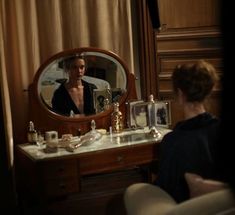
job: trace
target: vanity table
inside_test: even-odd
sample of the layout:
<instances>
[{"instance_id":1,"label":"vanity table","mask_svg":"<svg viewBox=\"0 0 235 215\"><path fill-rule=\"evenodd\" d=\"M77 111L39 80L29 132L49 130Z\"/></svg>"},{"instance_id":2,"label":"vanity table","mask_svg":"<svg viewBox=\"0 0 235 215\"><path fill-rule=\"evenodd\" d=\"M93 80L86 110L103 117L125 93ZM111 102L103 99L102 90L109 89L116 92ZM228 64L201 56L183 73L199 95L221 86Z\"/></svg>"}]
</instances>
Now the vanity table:
<instances>
[{"instance_id":1,"label":"vanity table","mask_svg":"<svg viewBox=\"0 0 235 215\"><path fill-rule=\"evenodd\" d=\"M95 121L96 129L104 129L108 132L111 125L111 116L113 112L114 103L119 102L119 109L122 113L123 131L118 134L105 134L98 140L87 145L82 145L73 151L60 148L55 153L45 153L45 149L39 149L36 145L22 144L16 146L16 157L15 161L17 194L23 214L71 215L76 214L101 214L124 215L123 193L128 186L137 182L151 182L151 170L150 165L157 160L158 144L161 139L169 130L160 127L161 137L155 138L148 130L135 128L135 130L130 129L133 118L131 114L130 102L137 99L134 74L130 72L123 60L113 52L92 47L82 47L76 49L66 50L56 54L43 63L36 73L33 82L29 87L29 120L34 122L36 130L41 132L52 131L58 132L58 138L62 138L63 134L77 136L88 134L91 129L91 122ZM83 116L65 115L57 112L52 105L53 95L55 91L69 80L66 74L66 70L63 66L67 60L79 56L83 56L86 64L86 75L90 76L83 80L89 82L96 80L93 84L97 85L97 90L93 93L94 107L97 113ZM108 103L108 109L97 108L98 98L101 94ZM104 83L108 87L102 88Z\"/></svg>"},{"instance_id":2,"label":"vanity table","mask_svg":"<svg viewBox=\"0 0 235 215\"><path fill-rule=\"evenodd\" d=\"M108 207L113 207L108 204L118 204L117 200L112 203L112 199L118 196L121 201L123 193L126 187L133 183L144 181L151 181L148 165L157 160L158 144L162 137L171 130L163 128L157 128L161 134L160 138L155 138L149 135L149 130L141 129L126 131L119 134L103 135L101 139L94 142L86 146L80 146L72 152L67 151L63 148L59 148L57 152L51 153L45 153L43 149L35 145L26 144L18 145L16 149L17 157L16 165L18 180L17 186L22 208L25 214L55 214L94 214L115 214L115 211L108 213Z\"/></svg>"},{"instance_id":3,"label":"vanity table","mask_svg":"<svg viewBox=\"0 0 235 215\"><path fill-rule=\"evenodd\" d=\"M137 99L135 80L135 75L129 71L124 61L114 53L106 50L90 47L81 47L81 48L66 50L54 55L41 65L35 75L33 82L29 87L29 119L34 122L37 129L41 131L56 130L60 135L68 133L73 134L74 136L78 135L78 130L83 134L89 131L91 121L95 120L97 128L103 128L108 130L110 125L110 117L113 110L113 102L119 102L119 108L123 115L124 127L128 127L128 109L127 104L129 101ZM85 75L89 74L90 76L83 77L83 79L97 86L97 91L93 94L94 108L97 104L99 95L108 98L104 93L107 89L111 91L111 98L109 98L109 106L111 107L106 110L85 116L72 117L60 114L53 109L52 102L52 98L55 91L62 84L69 80L66 73L62 66L67 59L82 55L86 63L86 70ZM105 86L103 88L98 84L100 81L109 83L110 88L109 89ZM94 79L98 81L93 82Z\"/></svg>"}]
</instances>

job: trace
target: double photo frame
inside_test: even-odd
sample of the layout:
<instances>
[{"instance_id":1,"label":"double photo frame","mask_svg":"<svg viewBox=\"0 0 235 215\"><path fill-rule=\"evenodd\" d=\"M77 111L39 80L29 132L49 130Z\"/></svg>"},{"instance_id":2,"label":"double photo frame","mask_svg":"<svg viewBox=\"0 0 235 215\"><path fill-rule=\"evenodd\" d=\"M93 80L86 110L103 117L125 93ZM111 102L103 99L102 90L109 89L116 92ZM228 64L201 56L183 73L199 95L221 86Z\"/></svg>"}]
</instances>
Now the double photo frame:
<instances>
[{"instance_id":1,"label":"double photo frame","mask_svg":"<svg viewBox=\"0 0 235 215\"><path fill-rule=\"evenodd\" d=\"M137 100L133 101L130 101L128 104L129 120L128 118L129 123L129 127L133 128L148 127L154 125L158 127L164 127L168 128L171 124L171 108L170 101L164 100L152 102L145 102L142 100Z\"/></svg>"}]
</instances>

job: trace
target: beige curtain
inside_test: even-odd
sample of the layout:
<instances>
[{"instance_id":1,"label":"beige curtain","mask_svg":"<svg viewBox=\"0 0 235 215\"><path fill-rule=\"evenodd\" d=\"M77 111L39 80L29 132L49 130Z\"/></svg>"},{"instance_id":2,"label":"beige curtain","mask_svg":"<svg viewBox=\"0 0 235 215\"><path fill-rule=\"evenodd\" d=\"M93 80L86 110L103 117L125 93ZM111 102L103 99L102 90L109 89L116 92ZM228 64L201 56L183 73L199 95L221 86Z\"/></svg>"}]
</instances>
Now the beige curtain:
<instances>
[{"instance_id":1,"label":"beige curtain","mask_svg":"<svg viewBox=\"0 0 235 215\"><path fill-rule=\"evenodd\" d=\"M6 70L6 66L4 60L5 58L4 53L2 48L4 47L3 43L3 39L1 29L0 27L0 41L1 53L0 58L1 56L0 63L0 83L1 91L0 89L1 94L3 110L3 120L5 121L0 123L4 123L6 141L7 143L6 147L8 155L7 157L8 159L8 167L10 170L13 165L13 141L12 122L12 118L10 108L10 100L8 88L8 84ZM2 140L1 143L2 144L3 144ZM1 22L0 24L1 26Z\"/></svg>"},{"instance_id":2,"label":"beige curtain","mask_svg":"<svg viewBox=\"0 0 235 215\"><path fill-rule=\"evenodd\" d=\"M11 120L14 133L14 144L22 143L25 138L28 119L28 98L27 89L41 63L51 56L63 50L68 49L89 46L97 47L112 51L120 56L125 61L131 72L134 72L131 12L131 1L127 0L0 0L0 21L1 45L0 49L1 55L1 86L3 90L3 95L6 125L8 137L9 154L12 158L12 137Z\"/></svg>"}]
</instances>

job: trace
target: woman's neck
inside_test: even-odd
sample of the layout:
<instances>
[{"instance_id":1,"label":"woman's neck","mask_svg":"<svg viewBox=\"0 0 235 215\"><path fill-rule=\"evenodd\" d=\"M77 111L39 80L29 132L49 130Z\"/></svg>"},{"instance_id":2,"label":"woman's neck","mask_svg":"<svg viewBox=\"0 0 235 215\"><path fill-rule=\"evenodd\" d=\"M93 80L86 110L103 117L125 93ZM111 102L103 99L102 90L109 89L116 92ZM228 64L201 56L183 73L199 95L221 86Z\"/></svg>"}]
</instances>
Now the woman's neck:
<instances>
[{"instance_id":1,"label":"woman's neck","mask_svg":"<svg viewBox=\"0 0 235 215\"><path fill-rule=\"evenodd\" d=\"M81 79L77 79L79 80L73 80L68 82L67 85L68 88L78 88L82 86L83 86L82 83Z\"/></svg>"},{"instance_id":2,"label":"woman's neck","mask_svg":"<svg viewBox=\"0 0 235 215\"><path fill-rule=\"evenodd\" d=\"M185 120L192 118L196 116L205 112L205 108L203 104L204 103L188 103L190 102L186 103L183 107L184 116Z\"/></svg>"}]
</instances>

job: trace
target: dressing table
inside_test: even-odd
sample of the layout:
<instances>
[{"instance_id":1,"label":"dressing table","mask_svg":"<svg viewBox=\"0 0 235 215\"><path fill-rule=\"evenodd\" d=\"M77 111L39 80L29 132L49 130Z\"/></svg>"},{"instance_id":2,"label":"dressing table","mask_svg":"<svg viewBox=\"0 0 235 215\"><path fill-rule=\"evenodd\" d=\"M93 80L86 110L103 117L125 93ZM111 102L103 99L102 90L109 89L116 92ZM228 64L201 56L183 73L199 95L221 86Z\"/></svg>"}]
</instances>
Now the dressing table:
<instances>
[{"instance_id":1,"label":"dressing table","mask_svg":"<svg viewBox=\"0 0 235 215\"><path fill-rule=\"evenodd\" d=\"M58 78L54 72L47 74L49 70L53 68L66 57L71 55L84 53L91 60L91 64L99 65L99 71L104 70L108 71L101 77L106 77L105 81L108 81L113 91L121 93L118 100L123 117L124 122L124 130L119 133L103 134L100 139L84 145L80 146L73 151L69 151L60 146L56 152L49 153L44 150L46 146L40 147L36 145L25 143L16 146L16 185L20 203L22 214L96 214L125 214L125 210L123 202L123 192L129 185L138 182L151 182L151 170L150 165L158 160L158 145L164 135L171 130L161 127L157 128L161 135L157 137L152 136L148 128L141 128L132 129L128 128L128 121L129 117L127 102L136 99L135 80L134 75L130 73L124 63L118 56L111 52L94 48L78 48L80 49L69 50L53 56L41 66L35 76L34 81L29 88L30 119L34 122L37 130L44 131L56 130L60 139L63 134L71 134L76 137L79 129L82 136L90 131L90 122L95 119L97 129L104 129L108 131L110 126L110 117L113 111L112 105L108 110L83 117L69 117L57 114L52 109L50 105L50 93L46 95L44 90L53 87Z\"/></svg>"},{"instance_id":2,"label":"dressing table","mask_svg":"<svg viewBox=\"0 0 235 215\"><path fill-rule=\"evenodd\" d=\"M155 138L150 135L148 129L140 129L128 131L124 131L119 134L105 135L99 140L86 146L80 146L72 152L68 152L63 148L59 148L57 152L51 153L45 153L44 148L40 148L36 145L24 144L17 146L17 162L18 176L19 193L22 201L23 209L27 215L36 210L44 213L55 214L65 214L65 210L70 210L72 214L79 211L81 213L83 207L93 211L98 209L94 205L94 209L89 208L89 202L108 201L101 198L111 198L115 195L122 193L128 185L140 181L151 181L150 170L146 167L153 162L157 160L158 144L162 137L171 130L163 128L157 128L161 134L161 137ZM145 166L145 174L140 174L141 166ZM103 203L101 211L104 211L108 203ZM63 204L64 208L60 211L59 205ZM77 202L72 207L71 202Z\"/></svg>"},{"instance_id":3,"label":"dressing table","mask_svg":"<svg viewBox=\"0 0 235 215\"><path fill-rule=\"evenodd\" d=\"M29 120L33 121L39 131L56 130L61 135L66 133L70 133L77 136L79 129L83 134L89 131L91 122L94 118L97 128L102 128L108 130L110 125L110 116L113 111L113 108L111 104L109 109L92 115L87 115L84 117L68 117L54 112L52 107L49 101L51 101L53 93L58 86L60 82L67 79L61 66L61 62L72 56L82 55L86 60L86 70L85 75L89 74L94 80L94 77L99 80L108 82L112 93L113 94L112 99L118 95L118 99L120 111L123 113L123 120L126 124L123 126L127 127L128 117L127 105L128 101L137 99L137 97L134 74L130 72L122 59L114 53L103 49L88 47L66 50L54 55L42 64L35 75L33 82L29 87Z\"/></svg>"}]
</instances>

